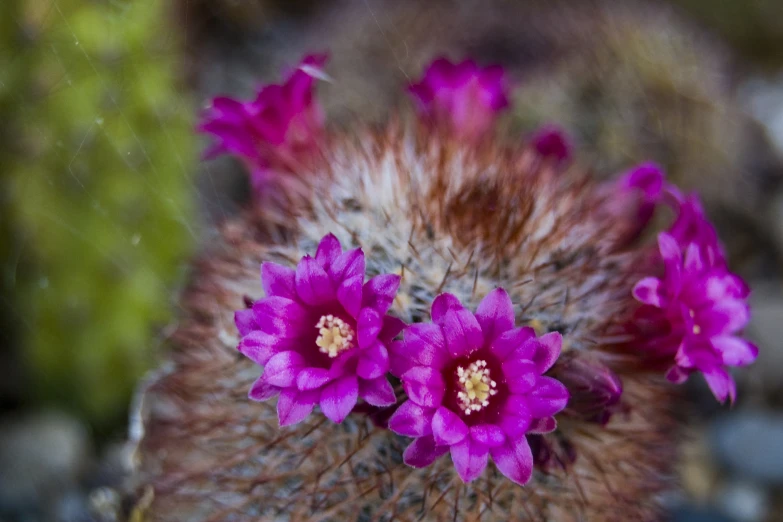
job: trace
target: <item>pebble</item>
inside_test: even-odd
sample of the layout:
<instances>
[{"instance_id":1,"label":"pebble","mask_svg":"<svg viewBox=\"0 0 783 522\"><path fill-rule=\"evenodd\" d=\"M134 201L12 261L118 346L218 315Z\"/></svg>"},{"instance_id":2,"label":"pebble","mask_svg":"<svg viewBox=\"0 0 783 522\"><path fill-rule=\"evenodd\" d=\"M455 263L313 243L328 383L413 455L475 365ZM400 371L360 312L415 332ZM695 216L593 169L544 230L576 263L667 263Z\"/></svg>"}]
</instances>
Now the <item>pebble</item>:
<instances>
[{"instance_id":1,"label":"pebble","mask_svg":"<svg viewBox=\"0 0 783 522\"><path fill-rule=\"evenodd\" d=\"M783 413L763 410L746 410L732 412L716 419L710 427L710 441L714 457L738 477L768 485L783 485Z\"/></svg>"},{"instance_id":2,"label":"pebble","mask_svg":"<svg viewBox=\"0 0 783 522\"><path fill-rule=\"evenodd\" d=\"M0 420L0 512L15 518L20 514L40 512L40 507L53 506L62 495L75 489L82 474L88 468L91 455L91 448L87 431L82 424L68 415L58 412L39 412Z\"/></svg>"}]
</instances>

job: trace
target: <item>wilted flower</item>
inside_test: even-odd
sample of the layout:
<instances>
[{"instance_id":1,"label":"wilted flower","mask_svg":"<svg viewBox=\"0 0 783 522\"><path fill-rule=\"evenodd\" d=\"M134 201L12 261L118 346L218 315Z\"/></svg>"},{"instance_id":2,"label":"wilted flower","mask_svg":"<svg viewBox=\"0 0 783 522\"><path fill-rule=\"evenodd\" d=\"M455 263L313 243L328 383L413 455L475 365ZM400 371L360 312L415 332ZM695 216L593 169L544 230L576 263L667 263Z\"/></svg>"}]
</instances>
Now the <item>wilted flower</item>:
<instances>
[{"instance_id":1,"label":"wilted flower","mask_svg":"<svg viewBox=\"0 0 783 522\"><path fill-rule=\"evenodd\" d=\"M336 237L328 235L320 241L315 258L305 255L294 270L271 262L262 264L262 283L267 296L256 302L251 309L237 311L234 319L242 337L238 348L245 355L265 369L250 391L250 398L261 401L280 394L277 407L281 426L298 423L310 414L315 404L320 404L323 413L333 422L342 422L354 407L359 397L376 406L387 406L394 403L394 392L386 376L389 367L388 344L404 325L401 321L386 314L391 305L399 285L400 277L392 274L376 276L364 284L365 258L360 249L343 252Z\"/></svg>"},{"instance_id":2,"label":"wilted flower","mask_svg":"<svg viewBox=\"0 0 783 522\"><path fill-rule=\"evenodd\" d=\"M556 361L560 353L561 335L555 332L536 338L533 328L515 328L513 306L507 293L501 288L488 294L480 304L475 315L463 307L457 298L450 294L440 294L431 305L432 324L416 323L405 330L404 341L393 343L393 373L400 376L408 398L389 420L389 428L397 433L417 438L404 452L404 462L414 467L425 467L449 450L457 472L464 482L472 481L482 473L490 455L500 471L516 483L527 484L532 472L533 459L525 434L549 432L555 429L556 423L553 416L564 408L568 400L568 390L557 380L542 376Z\"/></svg>"},{"instance_id":3,"label":"wilted flower","mask_svg":"<svg viewBox=\"0 0 783 522\"><path fill-rule=\"evenodd\" d=\"M434 61L425 72L421 82L409 86L409 91L415 99L418 110L424 121L468 141L479 139L490 130L495 120L497 112L507 107L509 103L506 92L503 69L499 66L491 66L481 69L473 60L466 60L456 65L443 58Z\"/></svg>"}]
</instances>

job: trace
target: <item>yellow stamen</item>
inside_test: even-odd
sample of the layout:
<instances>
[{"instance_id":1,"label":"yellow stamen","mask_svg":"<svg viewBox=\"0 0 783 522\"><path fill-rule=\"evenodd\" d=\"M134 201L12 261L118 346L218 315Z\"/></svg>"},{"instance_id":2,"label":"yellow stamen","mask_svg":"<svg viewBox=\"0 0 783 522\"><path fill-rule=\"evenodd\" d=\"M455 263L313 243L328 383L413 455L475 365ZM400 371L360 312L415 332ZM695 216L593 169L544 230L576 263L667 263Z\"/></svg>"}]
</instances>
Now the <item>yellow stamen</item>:
<instances>
[{"instance_id":1,"label":"yellow stamen","mask_svg":"<svg viewBox=\"0 0 783 522\"><path fill-rule=\"evenodd\" d=\"M457 398L466 415L479 411L488 406L490 397L497 394L497 386L496 382L490 379L490 373L486 361L481 360L471 363L467 368L457 367L457 376L463 390L457 392Z\"/></svg>"},{"instance_id":2,"label":"yellow stamen","mask_svg":"<svg viewBox=\"0 0 783 522\"><path fill-rule=\"evenodd\" d=\"M346 322L339 318L332 315L321 316L315 327L320 331L315 343L319 348L320 352L327 354L331 358L335 358L342 352L353 347L354 345L355 332Z\"/></svg>"}]
</instances>

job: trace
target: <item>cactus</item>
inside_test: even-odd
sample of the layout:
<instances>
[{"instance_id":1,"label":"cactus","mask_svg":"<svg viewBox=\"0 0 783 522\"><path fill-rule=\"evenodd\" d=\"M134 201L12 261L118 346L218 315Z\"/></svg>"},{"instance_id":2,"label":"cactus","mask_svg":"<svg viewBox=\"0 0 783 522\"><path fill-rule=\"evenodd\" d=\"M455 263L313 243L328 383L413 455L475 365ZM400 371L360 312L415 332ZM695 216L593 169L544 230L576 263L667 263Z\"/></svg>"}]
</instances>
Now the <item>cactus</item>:
<instances>
[{"instance_id":1,"label":"cactus","mask_svg":"<svg viewBox=\"0 0 783 522\"><path fill-rule=\"evenodd\" d=\"M25 321L20 345L32 376L32 396L76 409L100 428L109 428L122 418L135 380L149 367L157 332L170 318L170 294L176 287L178 268L192 242L189 168L193 152L192 109L188 97L178 92L174 73L176 40L167 29L164 5L153 0L134 2L103 2L59 1L55 3L4 1L19 12L12 19L30 41L17 34L15 63L27 77L19 84L11 117L20 146L5 169L4 191L11 195L10 213L19 239L15 249L23 255L13 304Z\"/></svg>"},{"instance_id":2,"label":"cactus","mask_svg":"<svg viewBox=\"0 0 783 522\"><path fill-rule=\"evenodd\" d=\"M254 181L254 199L243 215L221 226L219 240L198 258L181 304L184 314L172 336L170 361L143 389L134 427L138 486L147 520L422 520L662 520L664 493L675 488L676 447L682 430L677 383L700 371L718 400L736 399L726 366L743 366L754 361L758 349L735 335L748 320L747 287L726 269L723 250L695 195L683 196L653 164L642 164L614 182L599 182L572 158L569 141L550 128L528 145L494 132L496 113L509 104L502 69L437 59L410 91L417 105L419 122L403 107L392 107L389 122L374 126L355 123L348 132L326 129L311 93L314 78L325 78L321 60L309 55L282 85L267 86L248 102L216 97L201 128L219 138L216 150L240 156ZM643 240L658 205L669 205L678 217L656 244Z\"/></svg>"}]
</instances>

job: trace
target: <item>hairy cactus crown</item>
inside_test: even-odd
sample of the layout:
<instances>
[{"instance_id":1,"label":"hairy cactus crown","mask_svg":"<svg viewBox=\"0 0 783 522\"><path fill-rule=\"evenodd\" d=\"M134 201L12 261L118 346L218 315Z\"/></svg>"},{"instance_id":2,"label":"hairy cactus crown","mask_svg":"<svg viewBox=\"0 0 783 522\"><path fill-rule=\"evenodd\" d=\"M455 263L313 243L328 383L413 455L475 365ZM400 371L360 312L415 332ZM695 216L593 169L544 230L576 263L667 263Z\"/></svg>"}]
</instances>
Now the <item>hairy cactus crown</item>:
<instances>
[{"instance_id":1,"label":"hairy cactus crown","mask_svg":"<svg viewBox=\"0 0 783 522\"><path fill-rule=\"evenodd\" d=\"M466 520L486 509L499 516L518 515L519 505L533 519L647 520L660 516L660 493L670 487L676 421L671 413L678 393L673 385L701 372L718 401L735 400L735 385L726 368L750 364L758 349L738 335L749 319L748 286L728 269L723 249L695 194L683 196L653 163L640 164L612 183L597 183L574 161L571 143L556 126L545 127L528 141L494 135L494 122L510 99L502 68L437 58L410 90L418 121L395 117L379 129L357 125L348 133L328 130L313 91L325 65L324 57L308 57L283 86L264 87L252 103L216 97L200 128L220 139L216 151L239 155L253 177L254 203L240 220L223 227L224 247L203 262L201 282L189 295L222 341L209 349L222 354L239 332L238 348L247 360L191 372L187 378L213 378L236 417L229 421L252 428L257 445L235 450L245 456L224 468L227 488L237 493L238 466L262 485L243 496L251 513L306 519L353 514L406 519L457 513ZM657 206L671 207L676 220L652 242L646 240ZM182 458L206 457L210 444L185 439ZM233 393L249 376L255 379L248 396L258 403L238 403ZM276 423L265 402L276 397ZM233 306L235 328L225 320ZM253 272L261 265L260 288Z\"/></svg>"}]
</instances>

